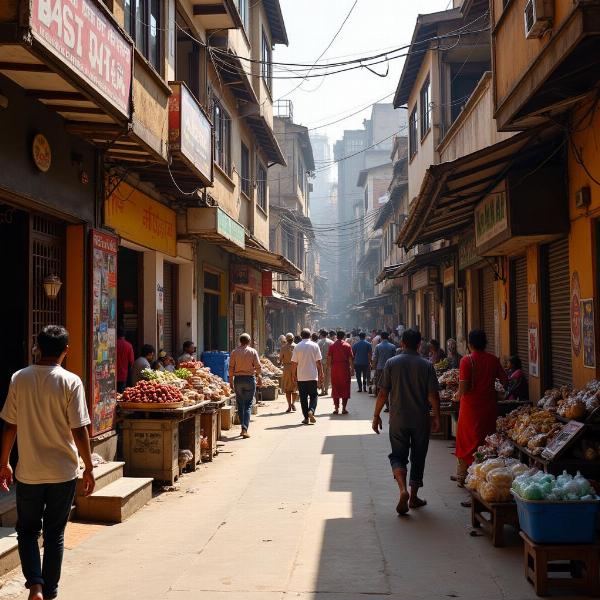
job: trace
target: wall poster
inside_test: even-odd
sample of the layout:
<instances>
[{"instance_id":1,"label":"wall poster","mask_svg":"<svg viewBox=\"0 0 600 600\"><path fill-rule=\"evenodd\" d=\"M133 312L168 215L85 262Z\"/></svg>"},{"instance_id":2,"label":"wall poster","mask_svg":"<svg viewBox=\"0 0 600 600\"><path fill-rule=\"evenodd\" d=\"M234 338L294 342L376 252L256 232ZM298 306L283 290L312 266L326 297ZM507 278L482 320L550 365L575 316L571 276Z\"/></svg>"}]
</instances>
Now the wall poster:
<instances>
[{"instance_id":1,"label":"wall poster","mask_svg":"<svg viewBox=\"0 0 600 600\"><path fill-rule=\"evenodd\" d=\"M574 271L572 275L571 284L570 319L571 317L571 339L573 352L575 356L579 356L581 352L582 342L582 338L581 325L582 321L581 298L581 291L578 272Z\"/></svg>"},{"instance_id":2,"label":"wall poster","mask_svg":"<svg viewBox=\"0 0 600 600\"><path fill-rule=\"evenodd\" d=\"M116 346L117 300L117 262L118 240L115 236L94 230L91 233L91 278L90 343L91 347L89 405L90 403L91 435L95 436L113 429L116 405Z\"/></svg>"},{"instance_id":3,"label":"wall poster","mask_svg":"<svg viewBox=\"0 0 600 600\"><path fill-rule=\"evenodd\" d=\"M581 300L582 325L581 329L583 348L583 357L584 367L591 368L596 368L596 362L595 337L594 312L594 303L592 299Z\"/></svg>"},{"instance_id":4,"label":"wall poster","mask_svg":"<svg viewBox=\"0 0 600 600\"><path fill-rule=\"evenodd\" d=\"M539 339L538 330L537 326L530 326L529 331L529 374L532 376L539 377Z\"/></svg>"}]
</instances>

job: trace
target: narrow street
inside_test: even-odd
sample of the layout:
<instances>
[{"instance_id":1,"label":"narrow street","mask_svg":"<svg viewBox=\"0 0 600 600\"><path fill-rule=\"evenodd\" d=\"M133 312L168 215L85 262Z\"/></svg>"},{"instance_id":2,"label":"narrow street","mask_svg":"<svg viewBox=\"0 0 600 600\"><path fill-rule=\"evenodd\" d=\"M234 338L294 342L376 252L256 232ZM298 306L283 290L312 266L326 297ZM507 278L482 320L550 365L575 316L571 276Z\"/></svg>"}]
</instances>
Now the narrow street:
<instances>
[{"instance_id":1,"label":"narrow street","mask_svg":"<svg viewBox=\"0 0 600 600\"><path fill-rule=\"evenodd\" d=\"M206 600L277 600L283 598L346 600L365 598L431 599L442 598L517 600L536 597L522 574L522 548L510 533L508 548L494 549L486 537L469 537L468 510L459 506L464 494L448 479L454 462L447 441L432 441L424 494L430 506L403 519L395 516L396 490L387 465L388 439L370 432L373 398L355 392L348 417L330 415L331 399L320 399L317 426L301 426L299 414L284 414L285 403L280 400L261 408L251 427L252 439L233 438L238 428L229 432L231 439L213 463L183 477L177 491L161 494L124 524L106 527L69 525L60 599L70 600L94 598L164 600L199 598Z\"/></svg>"}]
</instances>

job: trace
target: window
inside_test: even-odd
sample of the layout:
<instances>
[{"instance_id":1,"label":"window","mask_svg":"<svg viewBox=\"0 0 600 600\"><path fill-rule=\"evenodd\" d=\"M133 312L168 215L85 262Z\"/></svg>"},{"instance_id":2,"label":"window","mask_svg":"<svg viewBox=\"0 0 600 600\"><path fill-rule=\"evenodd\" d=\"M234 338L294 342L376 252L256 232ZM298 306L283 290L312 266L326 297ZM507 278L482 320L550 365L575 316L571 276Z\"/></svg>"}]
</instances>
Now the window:
<instances>
[{"instance_id":1,"label":"window","mask_svg":"<svg viewBox=\"0 0 600 600\"><path fill-rule=\"evenodd\" d=\"M267 170L263 165L259 163L257 169L257 202L260 207L267 213Z\"/></svg>"},{"instance_id":2,"label":"window","mask_svg":"<svg viewBox=\"0 0 600 600\"><path fill-rule=\"evenodd\" d=\"M421 89L420 94L420 107L421 111L420 132L422 139L429 132L431 125L431 108L430 104L431 100L431 85L430 78L428 75L427 79Z\"/></svg>"},{"instance_id":3,"label":"window","mask_svg":"<svg viewBox=\"0 0 600 600\"><path fill-rule=\"evenodd\" d=\"M145 56L153 67L160 73L162 72L161 63L161 54L160 33L162 24L160 0L124 0L125 29L133 39L136 47L141 54Z\"/></svg>"},{"instance_id":4,"label":"window","mask_svg":"<svg viewBox=\"0 0 600 600\"><path fill-rule=\"evenodd\" d=\"M218 274L208 271L204 271L204 289L213 291L220 292L220 277Z\"/></svg>"},{"instance_id":5,"label":"window","mask_svg":"<svg viewBox=\"0 0 600 600\"><path fill-rule=\"evenodd\" d=\"M236 5L244 27L245 31L249 33L249 0L236 0Z\"/></svg>"},{"instance_id":6,"label":"window","mask_svg":"<svg viewBox=\"0 0 600 600\"><path fill-rule=\"evenodd\" d=\"M217 99L213 99L213 119L215 140L214 149L214 161L230 176L231 154L230 148L231 132L231 121L230 117L221 104Z\"/></svg>"},{"instance_id":7,"label":"window","mask_svg":"<svg viewBox=\"0 0 600 600\"><path fill-rule=\"evenodd\" d=\"M271 90L272 82L272 47L266 34L263 30L262 36L261 57L262 64L261 67L261 73L267 87Z\"/></svg>"},{"instance_id":8,"label":"window","mask_svg":"<svg viewBox=\"0 0 600 600\"><path fill-rule=\"evenodd\" d=\"M418 119L418 113L416 104L410 115L409 120L409 148L410 158L417 154L418 147L418 127L417 123Z\"/></svg>"},{"instance_id":9,"label":"window","mask_svg":"<svg viewBox=\"0 0 600 600\"><path fill-rule=\"evenodd\" d=\"M305 190L305 174L303 165L301 160L299 158L298 160L298 167L297 165L298 172L297 177L298 175L298 183L301 193L304 194Z\"/></svg>"},{"instance_id":10,"label":"window","mask_svg":"<svg viewBox=\"0 0 600 600\"><path fill-rule=\"evenodd\" d=\"M241 145L241 163L240 167L241 187L242 191L246 196L251 197L251 184L250 177L251 179L250 162L250 153L248 148L243 142Z\"/></svg>"}]
</instances>

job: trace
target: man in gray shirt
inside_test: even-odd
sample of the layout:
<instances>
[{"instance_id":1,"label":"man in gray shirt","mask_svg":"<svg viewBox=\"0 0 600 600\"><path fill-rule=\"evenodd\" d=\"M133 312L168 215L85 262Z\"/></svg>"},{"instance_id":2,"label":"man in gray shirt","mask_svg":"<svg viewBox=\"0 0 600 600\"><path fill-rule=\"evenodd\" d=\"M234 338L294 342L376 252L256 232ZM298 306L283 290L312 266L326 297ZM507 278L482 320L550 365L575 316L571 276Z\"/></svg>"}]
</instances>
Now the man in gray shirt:
<instances>
[{"instance_id":1,"label":"man in gray shirt","mask_svg":"<svg viewBox=\"0 0 600 600\"><path fill-rule=\"evenodd\" d=\"M375 370L375 395L378 396L380 383L385 365L388 360L396 355L396 346L389 341L389 336L388 332L384 331L381 334L381 341L375 348L372 359L372 366ZM387 402L386 405L385 412L389 412L389 407Z\"/></svg>"},{"instance_id":2,"label":"man in gray shirt","mask_svg":"<svg viewBox=\"0 0 600 600\"><path fill-rule=\"evenodd\" d=\"M328 333L325 329L321 329L319 333L319 340L317 343L321 352L324 375L322 390L319 396L328 396L331 380L331 374L327 358L330 347L334 344L333 340L328 337Z\"/></svg>"},{"instance_id":3,"label":"man in gray shirt","mask_svg":"<svg viewBox=\"0 0 600 600\"><path fill-rule=\"evenodd\" d=\"M422 335L416 330L408 329L403 332L401 343L402 353L388 360L384 366L372 424L373 429L378 435L382 428L381 412L388 399L390 408L389 433L392 451L389 456L391 467L399 488L400 496L396 509L399 515L406 515L409 510L425 506L426 501L418 497L418 489L423 486L423 476L429 441L430 431L437 432L440 427L440 405L438 381L433 366L430 362L419 356L418 351ZM410 480L407 487L407 468L410 456L411 465ZM429 415L433 408L433 416Z\"/></svg>"}]
</instances>

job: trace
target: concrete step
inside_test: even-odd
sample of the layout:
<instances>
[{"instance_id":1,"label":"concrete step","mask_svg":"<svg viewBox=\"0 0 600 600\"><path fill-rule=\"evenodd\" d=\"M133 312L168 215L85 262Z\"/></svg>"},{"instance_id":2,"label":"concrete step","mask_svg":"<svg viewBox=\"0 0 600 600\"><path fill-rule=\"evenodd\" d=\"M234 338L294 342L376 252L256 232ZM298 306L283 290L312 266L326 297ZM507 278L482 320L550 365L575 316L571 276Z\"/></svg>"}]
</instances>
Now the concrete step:
<instances>
[{"instance_id":1,"label":"concrete step","mask_svg":"<svg viewBox=\"0 0 600 600\"><path fill-rule=\"evenodd\" d=\"M152 498L152 478L136 478L124 477L109 484L87 497L83 496L76 497L77 510L76 515L78 519L103 522L118 523L128 518L147 503Z\"/></svg>"},{"instance_id":2,"label":"concrete step","mask_svg":"<svg viewBox=\"0 0 600 600\"><path fill-rule=\"evenodd\" d=\"M16 504L16 487L14 484L8 493L0 492L0 527L15 528L17 519Z\"/></svg>"},{"instance_id":3,"label":"concrete step","mask_svg":"<svg viewBox=\"0 0 600 600\"><path fill-rule=\"evenodd\" d=\"M102 489L108 485L122 478L123 474L124 462L114 461L99 465L93 469L94 475L96 482L95 490L96 492ZM84 496L82 474L78 478L76 493L76 497Z\"/></svg>"},{"instance_id":4,"label":"concrete step","mask_svg":"<svg viewBox=\"0 0 600 600\"><path fill-rule=\"evenodd\" d=\"M0 576L4 575L10 571L16 568L20 565L20 560L18 552L17 535L13 527L0 527Z\"/></svg>"}]
</instances>

